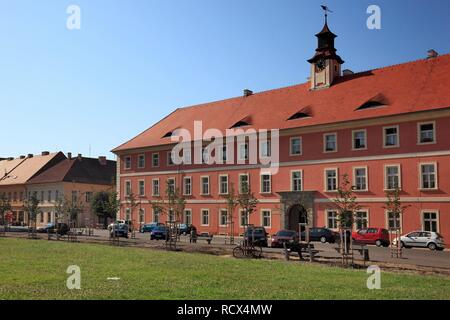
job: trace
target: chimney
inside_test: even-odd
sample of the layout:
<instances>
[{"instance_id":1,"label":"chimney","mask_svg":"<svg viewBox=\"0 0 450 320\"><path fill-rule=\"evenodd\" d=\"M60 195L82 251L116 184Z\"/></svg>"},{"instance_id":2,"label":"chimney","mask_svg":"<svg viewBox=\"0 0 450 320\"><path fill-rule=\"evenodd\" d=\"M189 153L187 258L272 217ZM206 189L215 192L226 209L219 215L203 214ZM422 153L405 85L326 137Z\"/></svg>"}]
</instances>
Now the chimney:
<instances>
[{"instance_id":1,"label":"chimney","mask_svg":"<svg viewBox=\"0 0 450 320\"><path fill-rule=\"evenodd\" d=\"M80 161L82 161L82 154L78 154L77 159Z\"/></svg>"},{"instance_id":2,"label":"chimney","mask_svg":"<svg viewBox=\"0 0 450 320\"><path fill-rule=\"evenodd\" d=\"M33 158L34 155L32 154L28 154L28 158Z\"/></svg>"},{"instance_id":3,"label":"chimney","mask_svg":"<svg viewBox=\"0 0 450 320\"><path fill-rule=\"evenodd\" d=\"M431 49L427 51L427 59L430 59L438 57L439 54L433 49Z\"/></svg>"},{"instance_id":4,"label":"chimney","mask_svg":"<svg viewBox=\"0 0 450 320\"><path fill-rule=\"evenodd\" d=\"M248 89L244 89L243 92L244 97L247 97L253 95L253 91L252 91Z\"/></svg>"},{"instance_id":5,"label":"chimney","mask_svg":"<svg viewBox=\"0 0 450 320\"><path fill-rule=\"evenodd\" d=\"M99 156L99 163L104 166L108 163L107 162L106 156Z\"/></svg>"},{"instance_id":6,"label":"chimney","mask_svg":"<svg viewBox=\"0 0 450 320\"><path fill-rule=\"evenodd\" d=\"M7 160L10 161L14 160L14 158L12 157L8 157Z\"/></svg>"},{"instance_id":7,"label":"chimney","mask_svg":"<svg viewBox=\"0 0 450 320\"><path fill-rule=\"evenodd\" d=\"M47 156L51 153L47 151L43 151L42 154L42 156Z\"/></svg>"},{"instance_id":8,"label":"chimney","mask_svg":"<svg viewBox=\"0 0 450 320\"><path fill-rule=\"evenodd\" d=\"M69 152L67 154L68 159L71 160L72 160L72 154L73 153Z\"/></svg>"},{"instance_id":9,"label":"chimney","mask_svg":"<svg viewBox=\"0 0 450 320\"><path fill-rule=\"evenodd\" d=\"M355 73L351 70L349 69L344 69L342 72L343 76L351 75Z\"/></svg>"},{"instance_id":10,"label":"chimney","mask_svg":"<svg viewBox=\"0 0 450 320\"><path fill-rule=\"evenodd\" d=\"M26 156L25 155L21 155L20 158L21 160L22 158L22 160L26 158Z\"/></svg>"}]
</instances>

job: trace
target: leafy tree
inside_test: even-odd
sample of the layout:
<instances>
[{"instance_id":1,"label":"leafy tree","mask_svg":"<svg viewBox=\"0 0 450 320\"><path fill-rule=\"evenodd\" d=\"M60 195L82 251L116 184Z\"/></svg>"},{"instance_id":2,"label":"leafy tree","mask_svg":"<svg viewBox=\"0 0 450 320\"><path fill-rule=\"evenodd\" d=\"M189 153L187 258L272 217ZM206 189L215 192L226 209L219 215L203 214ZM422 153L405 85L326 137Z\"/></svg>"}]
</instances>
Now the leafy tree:
<instances>
[{"instance_id":1,"label":"leafy tree","mask_svg":"<svg viewBox=\"0 0 450 320\"><path fill-rule=\"evenodd\" d=\"M162 198L153 200L150 202L153 210L162 213L166 214L168 216L168 220L170 220L169 213L172 212L175 217L175 221L180 221L183 214L185 208L186 202L185 198L181 194L179 188L169 186L169 183L166 183L166 189L165 191L166 199Z\"/></svg>"},{"instance_id":2,"label":"leafy tree","mask_svg":"<svg viewBox=\"0 0 450 320\"><path fill-rule=\"evenodd\" d=\"M400 197L400 190L397 186L394 190L390 190L386 191L387 200L384 207L387 211L393 215L394 221L394 228L399 228L401 227L396 225L396 221L400 219L400 215L410 206L408 205L404 206L401 202Z\"/></svg>"},{"instance_id":3,"label":"leafy tree","mask_svg":"<svg viewBox=\"0 0 450 320\"><path fill-rule=\"evenodd\" d=\"M76 226L78 222L78 217L81 212L83 211L84 207L80 197L73 196L69 199L71 200L65 199L65 210L70 222L74 221Z\"/></svg>"},{"instance_id":4,"label":"leafy tree","mask_svg":"<svg viewBox=\"0 0 450 320\"><path fill-rule=\"evenodd\" d=\"M11 211L11 204L9 198L4 194L3 193L0 197L0 224L3 224L5 231L7 226L6 218L5 218L7 213Z\"/></svg>"},{"instance_id":5,"label":"leafy tree","mask_svg":"<svg viewBox=\"0 0 450 320\"><path fill-rule=\"evenodd\" d=\"M357 198L354 192L355 187L351 185L348 174L344 174L341 185L337 189L338 195L334 202L338 209L338 218L337 218L340 228L350 229L353 228L354 220L354 213L361 208L357 202Z\"/></svg>"},{"instance_id":6,"label":"leafy tree","mask_svg":"<svg viewBox=\"0 0 450 320\"><path fill-rule=\"evenodd\" d=\"M103 219L104 226L106 229L107 225L108 218L115 219L118 212L120 208L120 201L117 196L117 192L99 191L101 192L96 192L93 196L90 204L93 212L100 218Z\"/></svg>"},{"instance_id":7,"label":"leafy tree","mask_svg":"<svg viewBox=\"0 0 450 320\"><path fill-rule=\"evenodd\" d=\"M230 243L234 245L234 213L235 209L239 204L238 200L238 196L235 192L234 185L232 182L228 193L225 197L227 205L228 210L227 213L227 223L229 224L230 228Z\"/></svg>"},{"instance_id":8,"label":"leafy tree","mask_svg":"<svg viewBox=\"0 0 450 320\"><path fill-rule=\"evenodd\" d=\"M237 201L239 205L242 209L246 215L247 221L247 225L250 220L250 216L256 209L256 207L259 201L256 199L248 183L246 183L241 186L241 193L237 196Z\"/></svg>"},{"instance_id":9,"label":"leafy tree","mask_svg":"<svg viewBox=\"0 0 450 320\"><path fill-rule=\"evenodd\" d=\"M133 232L134 228L135 222L134 216L133 214L136 208L141 204L138 197L133 193L131 193L127 196L126 197L126 201L130 209L130 213L131 217Z\"/></svg>"},{"instance_id":10,"label":"leafy tree","mask_svg":"<svg viewBox=\"0 0 450 320\"><path fill-rule=\"evenodd\" d=\"M39 207L40 202L35 194L34 193L29 199L24 202L24 207L26 212L27 212L29 219L32 223L33 227L32 226L32 231L33 235L36 231L37 227L37 216L39 212L40 214Z\"/></svg>"}]
</instances>

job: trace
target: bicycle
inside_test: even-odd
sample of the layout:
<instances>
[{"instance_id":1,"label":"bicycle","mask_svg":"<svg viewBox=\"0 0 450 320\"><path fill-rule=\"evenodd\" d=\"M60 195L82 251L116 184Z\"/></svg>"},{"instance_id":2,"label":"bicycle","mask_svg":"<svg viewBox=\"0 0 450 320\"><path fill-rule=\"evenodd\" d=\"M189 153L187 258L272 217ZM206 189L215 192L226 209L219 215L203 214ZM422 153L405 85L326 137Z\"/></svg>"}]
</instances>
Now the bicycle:
<instances>
[{"instance_id":1,"label":"bicycle","mask_svg":"<svg viewBox=\"0 0 450 320\"><path fill-rule=\"evenodd\" d=\"M233 249L233 255L234 257L239 259L246 258L260 258L262 254L262 248L260 245L252 243L248 243L245 241L241 241L240 244Z\"/></svg>"}]
</instances>

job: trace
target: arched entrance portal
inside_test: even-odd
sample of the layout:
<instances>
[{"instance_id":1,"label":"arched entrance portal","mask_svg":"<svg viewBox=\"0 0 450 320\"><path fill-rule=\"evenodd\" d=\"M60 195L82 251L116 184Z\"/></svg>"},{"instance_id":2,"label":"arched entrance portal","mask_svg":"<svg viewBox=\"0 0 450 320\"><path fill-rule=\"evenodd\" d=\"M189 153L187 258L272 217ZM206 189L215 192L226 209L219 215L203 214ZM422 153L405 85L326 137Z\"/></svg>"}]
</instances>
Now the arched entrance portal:
<instances>
[{"instance_id":1,"label":"arched entrance portal","mask_svg":"<svg viewBox=\"0 0 450 320\"><path fill-rule=\"evenodd\" d=\"M299 231L299 223L308 223L308 214L307 210L301 205L297 204L290 207L288 217L288 229L291 230Z\"/></svg>"}]
</instances>

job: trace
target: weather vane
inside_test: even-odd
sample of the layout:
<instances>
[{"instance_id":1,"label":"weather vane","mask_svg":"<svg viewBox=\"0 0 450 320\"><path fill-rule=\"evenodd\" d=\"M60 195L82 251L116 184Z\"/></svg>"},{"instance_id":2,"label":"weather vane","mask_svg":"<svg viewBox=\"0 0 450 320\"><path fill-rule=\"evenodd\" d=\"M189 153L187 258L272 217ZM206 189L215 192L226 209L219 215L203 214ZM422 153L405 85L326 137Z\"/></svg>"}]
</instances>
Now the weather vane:
<instances>
[{"instance_id":1,"label":"weather vane","mask_svg":"<svg viewBox=\"0 0 450 320\"><path fill-rule=\"evenodd\" d=\"M321 7L324 11L325 13L325 23L327 23L327 20L328 12L332 13L331 9L330 11L329 8L327 6L323 5L321 5Z\"/></svg>"}]
</instances>

